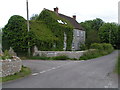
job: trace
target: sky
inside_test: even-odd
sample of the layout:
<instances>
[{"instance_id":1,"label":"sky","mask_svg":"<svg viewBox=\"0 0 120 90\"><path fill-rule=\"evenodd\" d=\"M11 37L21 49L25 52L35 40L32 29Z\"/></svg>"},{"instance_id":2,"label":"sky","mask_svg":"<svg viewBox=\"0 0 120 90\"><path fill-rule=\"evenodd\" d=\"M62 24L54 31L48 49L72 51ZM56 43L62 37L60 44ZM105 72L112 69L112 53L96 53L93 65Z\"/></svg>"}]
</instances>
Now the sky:
<instances>
[{"instance_id":1,"label":"sky","mask_svg":"<svg viewBox=\"0 0 120 90\"><path fill-rule=\"evenodd\" d=\"M92 20L96 18L101 18L103 21L108 22L118 22L118 4L119 0L28 0L29 4L29 17L30 17L34 14L40 14L40 13L43 9L44 8L51 10L53 10L53 8L58 7L59 9L59 13L61 13L68 16L73 17L71 16L76 15L76 19L79 23L88 20ZM24 17L25 19L27 18L26 11L26 0L1 0L0 5L0 28L4 27L7 23L11 16L15 15L19 15Z\"/></svg>"}]
</instances>

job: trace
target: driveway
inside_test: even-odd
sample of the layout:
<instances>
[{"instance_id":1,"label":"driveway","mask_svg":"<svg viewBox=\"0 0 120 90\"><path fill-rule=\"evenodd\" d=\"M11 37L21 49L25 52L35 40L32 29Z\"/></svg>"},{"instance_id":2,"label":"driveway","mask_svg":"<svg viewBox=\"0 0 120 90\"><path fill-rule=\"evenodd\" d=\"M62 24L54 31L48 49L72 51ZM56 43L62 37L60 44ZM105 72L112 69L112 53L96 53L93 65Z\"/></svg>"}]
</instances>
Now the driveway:
<instances>
[{"instance_id":1,"label":"driveway","mask_svg":"<svg viewBox=\"0 0 120 90\"><path fill-rule=\"evenodd\" d=\"M71 60L65 61L52 61L34 60L24 60L23 63L26 66L30 67L32 71L32 74L27 77L13 81L9 82L3 84L3 88L118 88L118 78L117 74L113 73L113 72L117 58L119 52L115 51L114 52L110 54L99 58L93 59L86 61L69 61Z\"/></svg>"}]
</instances>

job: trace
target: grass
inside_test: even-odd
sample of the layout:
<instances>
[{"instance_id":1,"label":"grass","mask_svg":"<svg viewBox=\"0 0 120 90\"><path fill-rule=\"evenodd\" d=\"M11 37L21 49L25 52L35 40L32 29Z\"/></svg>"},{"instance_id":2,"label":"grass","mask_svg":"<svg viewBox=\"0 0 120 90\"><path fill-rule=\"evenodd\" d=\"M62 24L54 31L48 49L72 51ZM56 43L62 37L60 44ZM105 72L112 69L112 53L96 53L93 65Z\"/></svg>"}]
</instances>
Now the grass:
<instances>
[{"instance_id":1,"label":"grass","mask_svg":"<svg viewBox=\"0 0 120 90\"><path fill-rule=\"evenodd\" d=\"M32 57L28 57L28 59L35 60L50 60L52 58L48 57L38 56L30 56Z\"/></svg>"},{"instance_id":2,"label":"grass","mask_svg":"<svg viewBox=\"0 0 120 90\"><path fill-rule=\"evenodd\" d=\"M114 49L111 44L107 43L94 43L91 45L91 49L96 49L94 50L89 50L85 53L84 54L84 55L80 57L80 60L86 60L95 58L109 54L114 51Z\"/></svg>"},{"instance_id":3,"label":"grass","mask_svg":"<svg viewBox=\"0 0 120 90\"><path fill-rule=\"evenodd\" d=\"M103 50L101 51L97 49L92 51L90 50L87 51L89 52L84 53L84 55L80 57L80 60L86 60L100 57L111 53L113 51L109 52Z\"/></svg>"},{"instance_id":4,"label":"grass","mask_svg":"<svg viewBox=\"0 0 120 90\"><path fill-rule=\"evenodd\" d=\"M53 60L68 60L69 59L68 56L62 55L63 56L58 56L50 58Z\"/></svg>"},{"instance_id":5,"label":"grass","mask_svg":"<svg viewBox=\"0 0 120 90\"><path fill-rule=\"evenodd\" d=\"M120 75L120 56L119 54L118 58L115 71L116 72Z\"/></svg>"},{"instance_id":6,"label":"grass","mask_svg":"<svg viewBox=\"0 0 120 90\"><path fill-rule=\"evenodd\" d=\"M67 60L71 58L68 58L68 56L65 55L61 55L61 56L55 56L55 57L45 57L45 56L32 56L32 57L28 57L28 59L31 59L31 60ZM77 60L75 58L73 60ZM71 59L72 60L72 59Z\"/></svg>"},{"instance_id":7,"label":"grass","mask_svg":"<svg viewBox=\"0 0 120 90\"><path fill-rule=\"evenodd\" d=\"M12 80L16 80L16 79L24 77L30 74L31 72L31 70L27 67L22 66L22 70L20 72L16 73L13 75L8 76L4 77L0 77L0 81L1 79L0 83L1 81L4 82L11 81Z\"/></svg>"}]
</instances>

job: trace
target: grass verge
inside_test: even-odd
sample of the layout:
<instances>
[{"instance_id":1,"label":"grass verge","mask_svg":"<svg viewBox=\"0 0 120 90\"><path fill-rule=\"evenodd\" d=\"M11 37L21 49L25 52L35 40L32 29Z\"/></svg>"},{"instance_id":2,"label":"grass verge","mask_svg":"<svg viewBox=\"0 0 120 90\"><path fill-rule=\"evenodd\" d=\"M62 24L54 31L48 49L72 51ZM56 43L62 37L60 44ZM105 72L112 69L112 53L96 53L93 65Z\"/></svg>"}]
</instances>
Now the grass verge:
<instances>
[{"instance_id":1,"label":"grass verge","mask_svg":"<svg viewBox=\"0 0 120 90\"><path fill-rule=\"evenodd\" d=\"M100 51L100 50L97 50L98 49L94 50L94 51L88 50L88 52L84 53L84 55L80 57L79 60L88 60L88 59L94 59L94 58L97 58L102 56L107 55L111 53L108 53L107 51ZM111 52L112 53L112 52Z\"/></svg>"},{"instance_id":2,"label":"grass verge","mask_svg":"<svg viewBox=\"0 0 120 90\"><path fill-rule=\"evenodd\" d=\"M28 57L28 59L37 60L68 60L69 59L68 56L64 55L60 55L62 56L49 57L47 57L43 56L45 57L41 56L36 56Z\"/></svg>"},{"instance_id":3,"label":"grass verge","mask_svg":"<svg viewBox=\"0 0 120 90\"><path fill-rule=\"evenodd\" d=\"M107 43L94 43L91 45L91 49L95 49L93 50L89 50L85 53L84 54L84 55L80 57L80 60L86 60L100 57L101 56L107 55L113 52L114 50L114 49L111 44Z\"/></svg>"},{"instance_id":4,"label":"grass verge","mask_svg":"<svg viewBox=\"0 0 120 90\"><path fill-rule=\"evenodd\" d=\"M120 75L120 56L119 54L116 66L115 71L116 72Z\"/></svg>"},{"instance_id":5,"label":"grass verge","mask_svg":"<svg viewBox=\"0 0 120 90\"><path fill-rule=\"evenodd\" d=\"M0 77L0 81L1 80L0 82L8 82L6 81L16 80L16 79L24 77L30 74L31 72L31 70L27 67L22 66L22 68L20 72L16 73L13 75L8 76L4 77Z\"/></svg>"}]
</instances>

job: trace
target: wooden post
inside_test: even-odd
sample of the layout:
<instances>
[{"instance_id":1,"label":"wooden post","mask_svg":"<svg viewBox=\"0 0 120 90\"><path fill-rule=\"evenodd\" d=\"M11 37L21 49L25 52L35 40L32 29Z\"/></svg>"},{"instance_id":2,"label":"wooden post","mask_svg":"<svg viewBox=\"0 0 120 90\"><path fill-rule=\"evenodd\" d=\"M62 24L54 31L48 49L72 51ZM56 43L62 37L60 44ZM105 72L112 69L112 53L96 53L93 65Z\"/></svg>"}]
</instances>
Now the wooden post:
<instances>
[{"instance_id":1,"label":"wooden post","mask_svg":"<svg viewBox=\"0 0 120 90\"><path fill-rule=\"evenodd\" d=\"M28 4L28 0L26 0L27 13L27 25L28 33L30 31L29 26L29 13ZM29 45L30 43L28 39L28 54L30 57L30 49Z\"/></svg>"}]
</instances>

